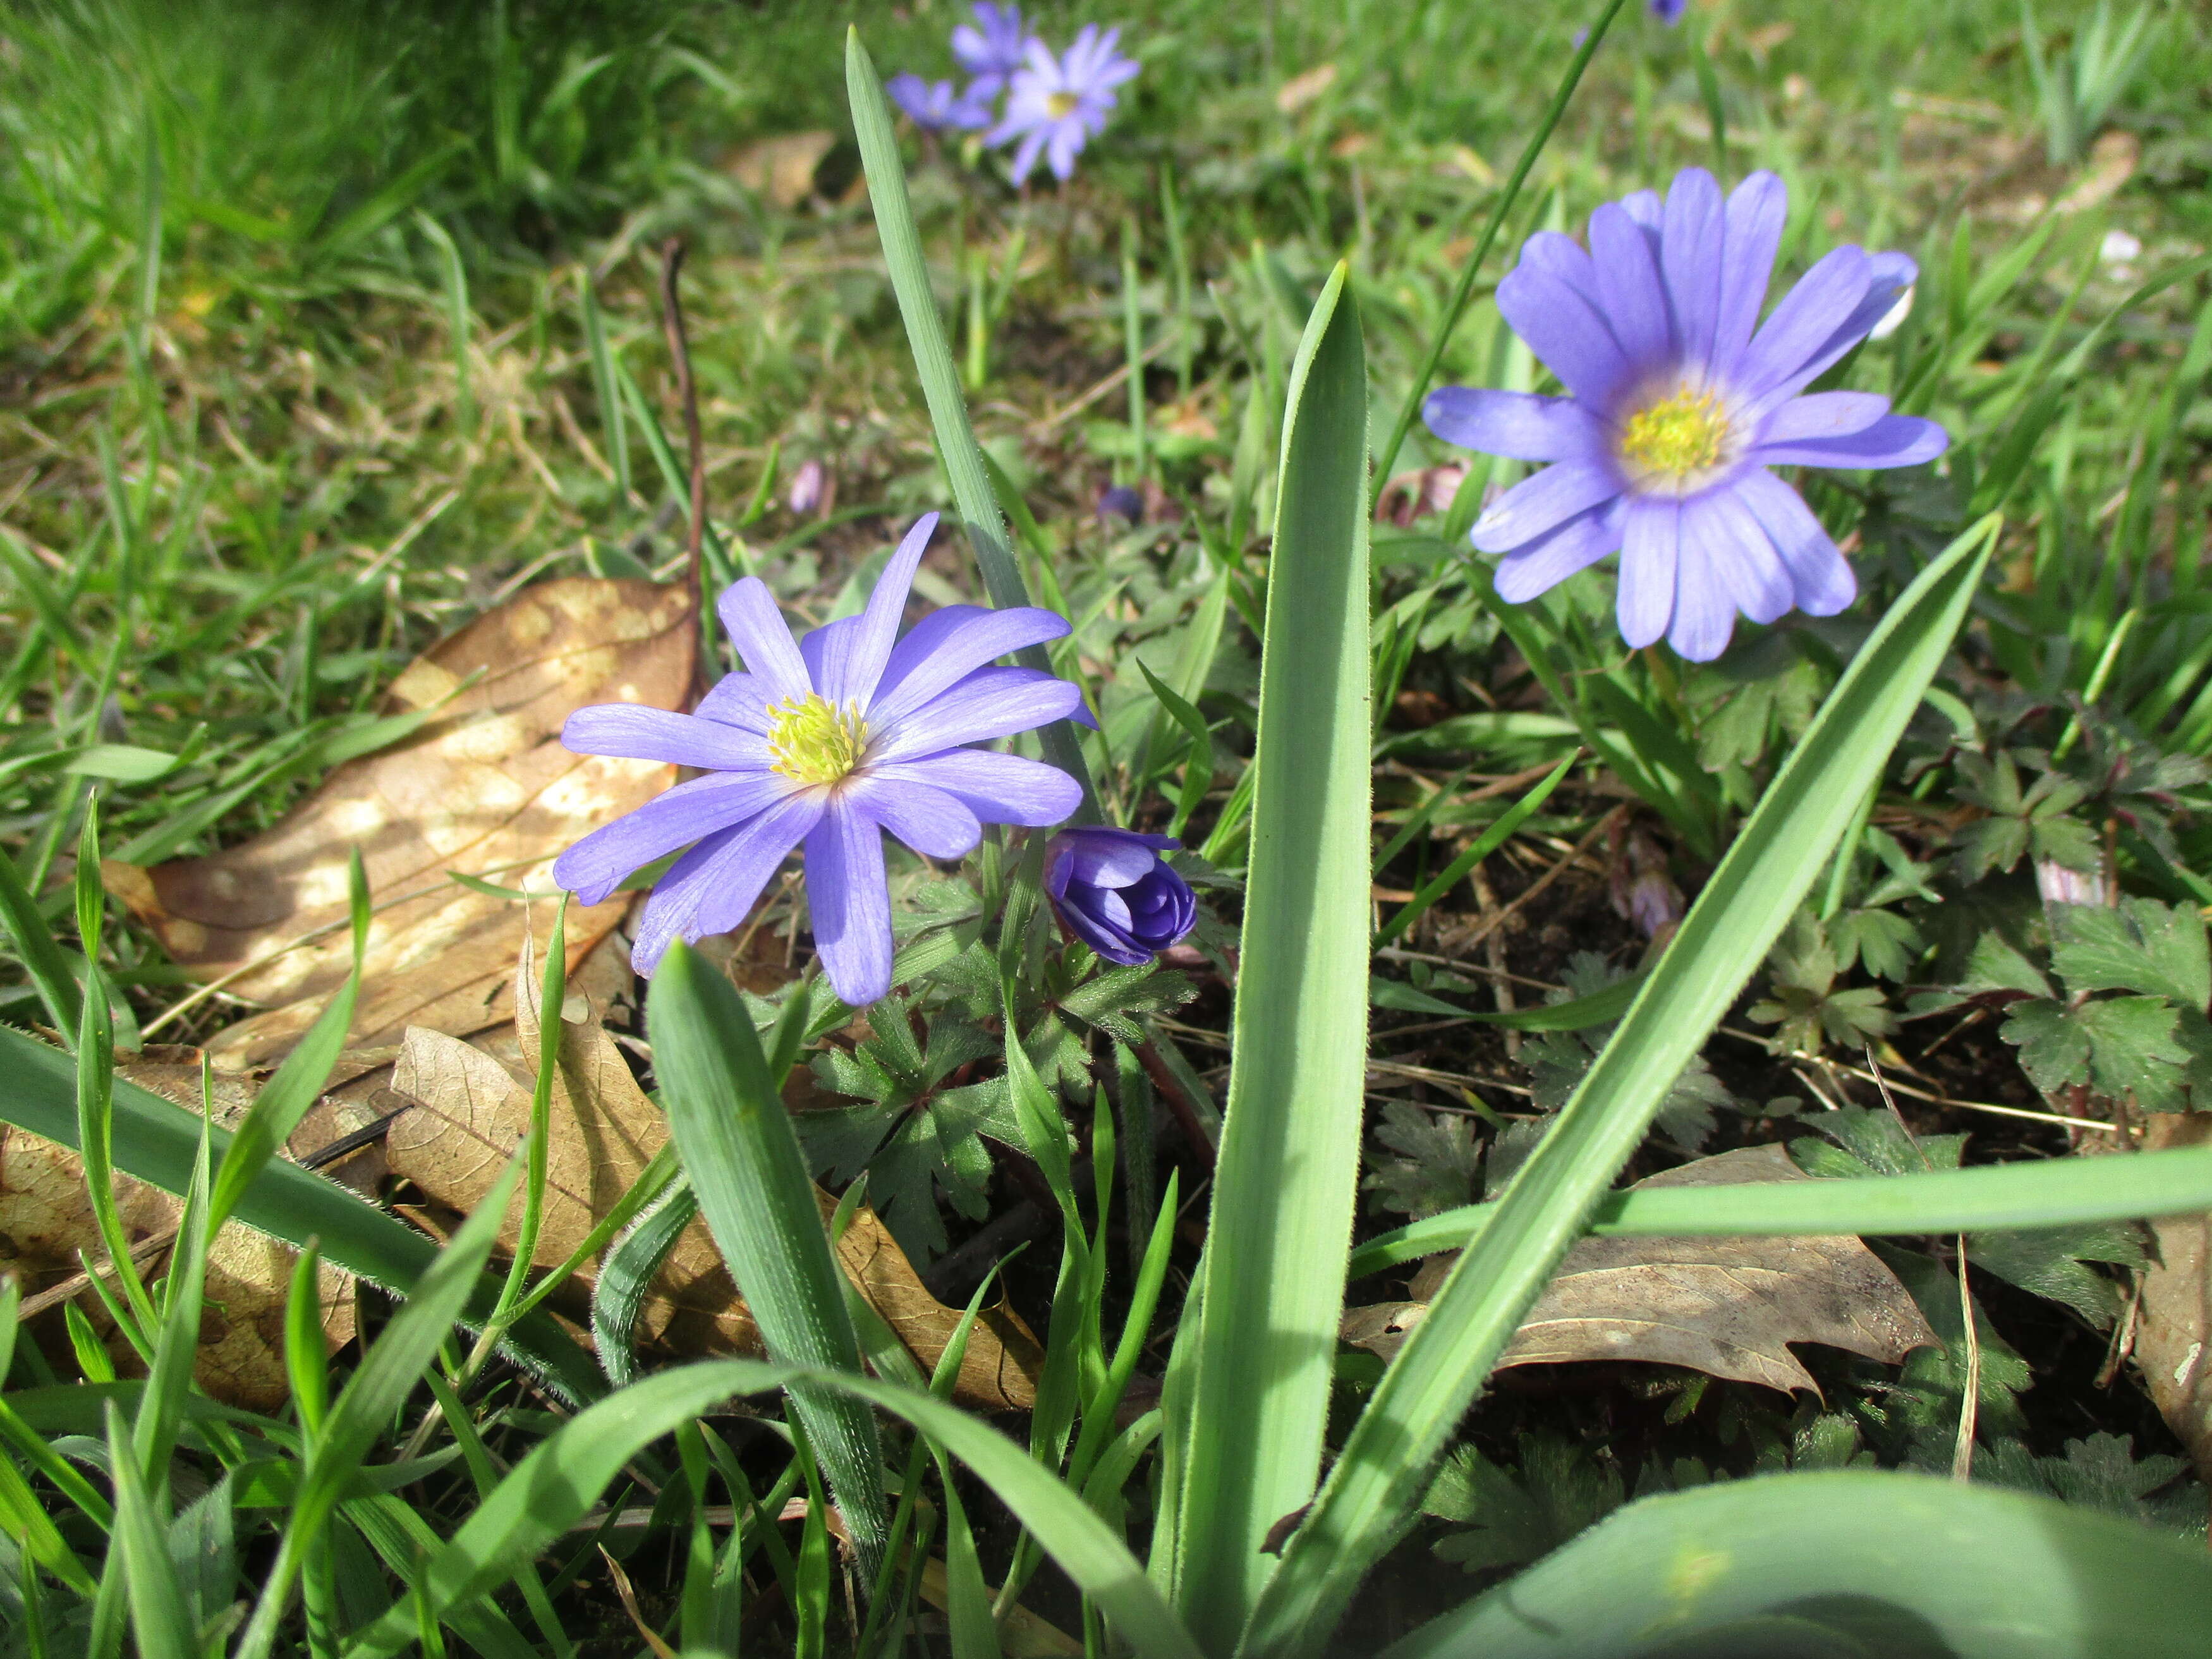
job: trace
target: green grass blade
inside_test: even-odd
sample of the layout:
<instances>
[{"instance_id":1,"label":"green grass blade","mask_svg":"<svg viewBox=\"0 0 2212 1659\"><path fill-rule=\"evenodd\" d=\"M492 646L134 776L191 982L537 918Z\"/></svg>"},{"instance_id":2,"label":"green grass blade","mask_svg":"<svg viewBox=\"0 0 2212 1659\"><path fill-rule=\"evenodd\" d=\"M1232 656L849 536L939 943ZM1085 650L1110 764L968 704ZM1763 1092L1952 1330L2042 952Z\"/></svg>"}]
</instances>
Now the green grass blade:
<instances>
[{"instance_id":1,"label":"green grass blade","mask_svg":"<svg viewBox=\"0 0 2212 1659\"><path fill-rule=\"evenodd\" d=\"M1548 798L1578 757L1571 756L1560 763L1524 797L1492 823L1477 840L1450 863L1444 871L1426 884L1375 934L1374 949L1380 950L1395 939L1482 860L1504 843Z\"/></svg>"},{"instance_id":2,"label":"green grass blade","mask_svg":"<svg viewBox=\"0 0 2212 1659\"><path fill-rule=\"evenodd\" d=\"M37 902L11 857L0 849L0 926L4 926L28 978L36 988L52 1027L70 1042L76 1042L82 1017L81 994L76 982Z\"/></svg>"},{"instance_id":3,"label":"green grass blade","mask_svg":"<svg viewBox=\"0 0 2212 1659\"><path fill-rule=\"evenodd\" d=\"M1228 1293L1207 1297L1200 1317L1180 1530L1179 1606L1204 1647L1227 1652L1274 1563L1261 1548L1273 1524L1310 1497L1322 1454L1343 1281L1328 1268L1349 1240L1355 1199L1366 1030L1370 810L1366 375L1358 313L1340 264L1313 308L1290 380L1261 673L1249 875L1232 1036L1235 1057L1209 1231L1210 1283Z\"/></svg>"},{"instance_id":4,"label":"green grass blade","mask_svg":"<svg viewBox=\"0 0 2212 1659\"><path fill-rule=\"evenodd\" d=\"M787 1363L858 1374L861 1368L857 1337L844 1304L844 1277L835 1259L802 1150L768 1068L751 1018L732 982L680 944L672 948L656 978L647 1018L672 1133L702 1212L773 1358ZM805 1425L847 1520L866 1583L877 1577L888 1528L880 1444L872 1416L854 1399L801 1388L792 1391L793 1409Z\"/></svg>"},{"instance_id":5,"label":"green grass blade","mask_svg":"<svg viewBox=\"0 0 2212 1659\"><path fill-rule=\"evenodd\" d=\"M235 1218L256 1231L301 1248L314 1241L331 1264L397 1294L410 1294L440 1253L436 1243L332 1181L280 1158L264 1164L238 1204ZM118 1077L112 1083L114 1167L179 1197L189 1189L203 1124L200 1117ZM20 1031L0 1026L0 1063L10 1082L0 1094L0 1121L70 1147L78 1149L75 1066L70 1056ZM507 1351L562 1396L577 1401L593 1399L606 1390L597 1364L549 1316L537 1315L518 1322L507 1337ZM481 1282L464 1317L476 1323L488 1316L499 1291L497 1281ZM231 1143L231 1133L216 1127L208 1136L218 1167Z\"/></svg>"},{"instance_id":6,"label":"green grass blade","mask_svg":"<svg viewBox=\"0 0 2212 1659\"><path fill-rule=\"evenodd\" d=\"M1505 1584L1388 1649L1383 1659L1540 1659L1580 1654L1620 1659L1711 1652L1940 1654L1949 1659L2098 1659L2202 1653L2212 1620L2212 1564L2203 1549L2125 1519L2038 1497L1921 1474L1836 1471L1730 1482L1636 1503Z\"/></svg>"},{"instance_id":7,"label":"green grass blade","mask_svg":"<svg viewBox=\"0 0 2212 1659\"><path fill-rule=\"evenodd\" d=\"M782 1389L836 1394L899 1414L983 1480L1085 1592L1097 1601L1140 1659L1200 1659L1199 1651L1164 1601L1146 1583L1141 1568L1104 1522L1012 1441L967 1413L925 1393L846 1373L743 1361L699 1362L657 1374L586 1409L536 1447L423 1565L418 1580L426 1605L438 1616L494 1589L509 1573L507 1563L532 1556L574 1523L640 1449L736 1395ZM416 1604L403 1597L361 1632L343 1659L387 1659L416 1638Z\"/></svg>"},{"instance_id":8,"label":"green grass blade","mask_svg":"<svg viewBox=\"0 0 2212 1659\"><path fill-rule=\"evenodd\" d=\"M1973 526L1922 573L1878 625L1801 740L1699 896L1618 1030L1449 1279L1371 1399L1246 1633L1244 1650L1272 1658L1317 1652L1364 1576L1410 1516L1444 1442L1616 1173L1639 1141L1669 1084L1689 1061L1802 899L1922 699L1976 592L1999 526L1993 517Z\"/></svg>"},{"instance_id":9,"label":"green grass blade","mask_svg":"<svg viewBox=\"0 0 2212 1659\"><path fill-rule=\"evenodd\" d=\"M892 283L950 483L992 604L1001 610L1030 604L967 410L957 372L939 314L900 158L890 110L872 60L854 28L848 30L846 56L848 94L870 198ZM1042 729L1045 759L1078 780L1085 793L1079 820L1098 822L1095 793L1074 727L1064 719ZM1042 647L1030 647L1015 654L1020 665L1050 672L1049 659Z\"/></svg>"},{"instance_id":10,"label":"green grass blade","mask_svg":"<svg viewBox=\"0 0 2212 1659\"><path fill-rule=\"evenodd\" d=\"M591 1316L594 1344L609 1379L619 1386L635 1380L635 1329L648 1290L681 1234L697 1213L697 1201L680 1175L617 1240L603 1262L593 1290Z\"/></svg>"},{"instance_id":11,"label":"green grass blade","mask_svg":"<svg viewBox=\"0 0 2212 1659\"><path fill-rule=\"evenodd\" d=\"M119 1554L138 1659L197 1659L197 1647L174 1565L168 1550L166 1527L139 1469L119 1411L111 1405L107 1422L107 1435L116 1502L115 1546Z\"/></svg>"},{"instance_id":12,"label":"green grass blade","mask_svg":"<svg viewBox=\"0 0 2212 1659\"><path fill-rule=\"evenodd\" d=\"M2188 1148L2117 1158L2081 1158L1856 1180L1617 1191L1607 1195L1594 1210L1588 1231L1597 1236L1861 1236L1942 1234L2068 1226L2212 1210L2212 1148ZM1352 1253L1349 1276L1356 1279L1444 1250L1462 1249L1488 1224L1495 1203L1455 1208L1376 1237Z\"/></svg>"}]
</instances>

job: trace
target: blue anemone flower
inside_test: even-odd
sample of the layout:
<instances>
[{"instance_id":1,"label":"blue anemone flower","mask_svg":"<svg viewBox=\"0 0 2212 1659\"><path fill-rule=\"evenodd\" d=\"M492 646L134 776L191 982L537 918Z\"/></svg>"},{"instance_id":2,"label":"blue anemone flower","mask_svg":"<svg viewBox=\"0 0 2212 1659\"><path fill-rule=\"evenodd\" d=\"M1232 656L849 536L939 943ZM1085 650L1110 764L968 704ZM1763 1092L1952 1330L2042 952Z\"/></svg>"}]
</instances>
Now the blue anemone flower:
<instances>
[{"instance_id":1,"label":"blue anemone flower","mask_svg":"<svg viewBox=\"0 0 2212 1659\"><path fill-rule=\"evenodd\" d=\"M1917 275L1909 257L1844 246L1830 252L1759 321L1786 210L1785 186L1773 173L1753 173L1724 201L1711 174L1693 167L1678 173L1664 202L1649 190L1599 208L1590 219L1589 251L1558 232L1533 235L1496 295L1502 315L1567 389L1565 398L1447 386L1431 395L1423 411L1429 428L1448 442L1511 459L1553 463L1502 495L1473 527L1475 548L1504 556L1495 574L1500 597L1524 602L1617 549L1621 554L1617 616L1625 641L1639 648L1665 635L1685 659L1710 661L1727 647L1738 612L1767 623L1796 607L1817 617L1838 613L1856 597L1851 568L1803 501L1770 467L1893 468L1927 461L1944 453L1948 437L1936 422L1891 413L1887 398L1855 390L1801 393L1880 322Z\"/></svg>"},{"instance_id":2,"label":"blue anemone flower","mask_svg":"<svg viewBox=\"0 0 2212 1659\"><path fill-rule=\"evenodd\" d=\"M587 904L602 902L634 871L689 846L653 890L641 917L632 960L649 975L675 937L690 940L738 927L789 851L802 843L815 944L838 996L859 1007L888 993L893 950L881 832L932 858L957 859L975 848L985 822L1045 827L1066 818L1080 801L1080 787L1065 773L1035 760L969 746L1071 716L1091 724L1078 687L1037 670L988 665L1003 654L1067 635L1069 623L1044 609L948 606L927 615L902 639L897 632L915 570L939 517L920 519L891 556L862 614L828 623L794 642L766 584L749 576L724 592L717 610L747 669L725 677L690 715L624 703L586 707L568 718L562 740L572 752L668 762L705 771L571 846L555 864L555 879Z\"/></svg>"},{"instance_id":3,"label":"blue anemone flower","mask_svg":"<svg viewBox=\"0 0 2212 1659\"><path fill-rule=\"evenodd\" d=\"M1182 845L1176 839L1112 828L1085 826L1065 830L1054 837L1046 854L1045 888L1056 912L1072 931L1104 960L1125 966L1146 963L1188 934L1196 922L1196 899L1186 879L1158 854Z\"/></svg>"},{"instance_id":4,"label":"blue anemone flower","mask_svg":"<svg viewBox=\"0 0 2212 1659\"><path fill-rule=\"evenodd\" d=\"M1650 15L1662 23L1670 27L1679 24L1686 11L1688 0L1647 0L1647 9Z\"/></svg>"},{"instance_id":5,"label":"blue anemone flower","mask_svg":"<svg viewBox=\"0 0 2212 1659\"><path fill-rule=\"evenodd\" d=\"M1021 139L1011 165L1016 183L1024 181L1042 154L1057 179L1067 181L1089 137L1101 132L1117 100L1113 88L1139 73L1139 64L1116 54L1120 29L1086 25L1064 54L1056 58L1042 41L1030 41L1024 65L1013 74L1006 109L998 125L984 138L991 145Z\"/></svg>"},{"instance_id":6,"label":"blue anemone flower","mask_svg":"<svg viewBox=\"0 0 2212 1659\"><path fill-rule=\"evenodd\" d=\"M970 9L976 23L960 25L954 29L950 45L957 63L974 78L968 90L969 98L980 103L994 97L1005 88L1011 76L1024 64L1034 38L1026 31L1018 4L996 4L988 0L978 0Z\"/></svg>"},{"instance_id":7,"label":"blue anemone flower","mask_svg":"<svg viewBox=\"0 0 2212 1659\"><path fill-rule=\"evenodd\" d=\"M975 130L989 125L994 118L975 84L957 94L951 79L930 82L908 71L893 77L884 88L890 100L921 129L933 132L948 129Z\"/></svg>"}]
</instances>

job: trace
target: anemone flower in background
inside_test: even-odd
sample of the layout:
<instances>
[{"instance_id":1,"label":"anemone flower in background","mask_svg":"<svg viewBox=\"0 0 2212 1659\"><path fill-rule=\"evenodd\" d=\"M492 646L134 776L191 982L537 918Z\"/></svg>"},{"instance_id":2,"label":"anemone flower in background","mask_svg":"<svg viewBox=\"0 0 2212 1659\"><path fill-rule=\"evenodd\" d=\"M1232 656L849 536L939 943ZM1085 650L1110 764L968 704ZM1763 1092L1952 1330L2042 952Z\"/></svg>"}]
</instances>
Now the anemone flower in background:
<instances>
[{"instance_id":1,"label":"anemone flower in background","mask_svg":"<svg viewBox=\"0 0 2212 1659\"><path fill-rule=\"evenodd\" d=\"M1565 398L1446 386L1426 400L1425 421L1445 441L1513 459L1554 463L1504 493L1482 514L1470 537L1477 550L1504 556L1495 574L1500 597L1522 603L1617 549L1621 554L1617 616L1625 641L1639 648L1665 635L1683 658L1710 661L1727 647L1738 613L1771 623L1795 606L1815 617L1838 613L1856 597L1851 568L1796 492L1767 470L1777 465L1888 469L1927 461L1943 453L1948 438L1935 422L1890 413L1887 398L1851 390L1799 394L1875 327L1917 277L1909 257L1841 246L1820 260L1759 325L1759 315L1786 213L1785 186L1771 172L1752 174L1724 201L1711 174L1694 167L1678 173L1664 203L1649 190L1599 208L1590 220L1589 252L1558 232L1534 234L1497 291L1500 313L1567 389Z\"/></svg>"},{"instance_id":2,"label":"anemone flower in background","mask_svg":"<svg viewBox=\"0 0 2212 1659\"><path fill-rule=\"evenodd\" d=\"M1688 0L1647 0L1647 9L1650 15L1662 23L1671 27L1680 23L1686 11Z\"/></svg>"},{"instance_id":3,"label":"anemone flower in background","mask_svg":"<svg viewBox=\"0 0 2212 1659\"><path fill-rule=\"evenodd\" d=\"M1128 967L1146 962L1187 935L1196 922L1196 901L1188 882L1158 854L1182 845L1176 839L1111 828L1081 827L1055 836L1046 852L1044 887L1054 909L1069 929L1103 960Z\"/></svg>"},{"instance_id":4,"label":"anemone flower in background","mask_svg":"<svg viewBox=\"0 0 2212 1659\"><path fill-rule=\"evenodd\" d=\"M1056 58L1042 41L1031 40L1024 64L1012 75L1006 106L999 124L984 137L987 143L1000 144L1020 138L1011 165L1016 184L1024 182L1042 154L1056 178L1064 183L1073 175L1076 159L1091 137L1101 132L1117 100L1113 88L1138 74L1139 64L1116 53L1120 29L1086 25L1064 54Z\"/></svg>"},{"instance_id":5,"label":"anemone flower in background","mask_svg":"<svg viewBox=\"0 0 2212 1659\"><path fill-rule=\"evenodd\" d=\"M601 902L635 870L690 846L653 890L641 918L632 960L650 975L674 937L692 940L738 927L790 849L802 843L815 942L833 988L848 1004L866 1006L890 990L893 946L881 832L932 858L959 858L976 846L984 821L1042 827L1065 819L1080 801L1080 787L1065 773L1035 760L967 746L1072 716L1089 721L1078 687L1038 671L988 665L1002 654L1067 635L1069 623L1042 608L944 607L896 637L912 580L939 516L919 520L889 560L862 614L817 628L795 644L767 586L750 576L726 589L717 609L747 671L726 675L689 715L629 704L589 706L568 718L562 740L574 752L667 762L706 771L575 843L556 861L555 879L587 904Z\"/></svg>"},{"instance_id":6,"label":"anemone flower in background","mask_svg":"<svg viewBox=\"0 0 2212 1659\"><path fill-rule=\"evenodd\" d=\"M981 94L973 84L963 93L957 93L951 80L927 82L917 75L907 71L893 77L884 88L890 100L922 130L932 133L948 130L977 130L990 125L994 118L985 103L988 94Z\"/></svg>"},{"instance_id":7,"label":"anemone flower in background","mask_svg":"<svg viewBox=\"0 0 2212 1659\"><path fill-rule=\"evenodd\" d=\"M950 45L956 62L974 78L966 94L968 100L980 104L1003 92L1011 76L1023 65L1034 39L1025 29L1018 4L995 4L988 0L979 0L970 8L975 24L962 24L954 29Z\"/></svg>"}]
</instances>

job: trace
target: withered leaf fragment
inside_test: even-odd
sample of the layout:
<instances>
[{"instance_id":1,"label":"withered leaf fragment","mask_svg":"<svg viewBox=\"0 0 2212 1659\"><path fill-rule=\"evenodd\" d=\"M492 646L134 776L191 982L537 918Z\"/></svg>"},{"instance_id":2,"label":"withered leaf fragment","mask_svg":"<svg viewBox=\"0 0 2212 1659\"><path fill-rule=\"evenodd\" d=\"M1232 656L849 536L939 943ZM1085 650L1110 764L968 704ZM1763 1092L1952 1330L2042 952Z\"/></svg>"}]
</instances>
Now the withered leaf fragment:
<instances>
[{"instance_id":1,"label":"withered leaf fragment","mask_svg":"<svg viewBox=\"0 0 2212 1659\"><path fill-rule=\"evenodd\" d=\"M1574 1246L1501 1358L1499 1367L1596 1360L1636 1360L1689 1367L1712 1376L1788 1390L1819 1390L1789 1348L1795 1342L1820 1342L1892 1364L1936 1340L1906 1289L1856 1237L1619 1237L1583 1239ZM1808 1180L1779 1146L1745 1148L1694 1162L1637 1183L1644 1187L1728 1184L1745 1182ZM1346 1340L1389 1358L1427 1310L1425 1299L1347 1310L1340 1333ZM1432 1292L1442 1274L1427 1268L1414 1281L1416 1292Z\"/></svg>"},{"instance_id":2,"label":"withered leaf fragment","mask_svg":"<svg viewBox=\"0 0 2212 1659\"><path fill-rule=\"evenodd\" d=\"M106 883L182 964L204 980L240 972L224 989L264 1010L222 1032L209 1046L218 1065L242 1069L279 1056L302 1034L349 968L346 872L351 848L361 848L376 912L351 1041L362 1046L395 1042L410 1024L466 1035L510 1019L507 981L524 924L524 905L460 886L446 875L454 870L513 890L551 890L551 860L583 834L645 803L674 781L675 769L660 763L571 755L558 741L566 716L585 704L620 702L681 709L691 689L697 632L683 589L642 581L570 578L533 585L433 647L397 678L386 696L387 713L436 708L436 717L405 744L344 764L273 830L214 854L143 867L108 861ZM567 945L572 969L623 915L628 894L570 915ZM328 935L294 950L283 947L325 927Z\"/></svg>"}]
</instances>

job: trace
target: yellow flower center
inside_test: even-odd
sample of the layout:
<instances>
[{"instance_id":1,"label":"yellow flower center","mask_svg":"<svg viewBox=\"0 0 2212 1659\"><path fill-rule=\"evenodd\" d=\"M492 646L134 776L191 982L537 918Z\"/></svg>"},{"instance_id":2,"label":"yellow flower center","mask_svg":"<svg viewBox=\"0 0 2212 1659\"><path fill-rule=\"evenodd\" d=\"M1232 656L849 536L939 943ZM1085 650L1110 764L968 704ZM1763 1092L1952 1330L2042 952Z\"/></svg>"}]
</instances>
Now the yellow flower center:
<instances>
[{"instance_id":1,"label":"yellow flower center","mask_svg":"<svg viewBox=\"0 0 2212 1659\"><path fill-rule=\"evenodd\" d=\"M1642 472L1675 480L1713 468L1723 459L1731 430L1728 415L1716 393L1682 384L1672 397L1649 404L1628 419L1619 444L1623 459Z\"/></svg>"},{"instance_id":2,"label":"yellow flower center","mask_svg":"<svg viewBox=\"0 0 2212 1659\"><path fill-rule=\"evenodd\" d=\"M811 785L832 785L857 769L866 750L868 732L858 702L849 702L842 708L816 693L770 706L774 723L768 736L772 769L794 781Z\"/></svg>"},{"instance_id":3,"label":"yellow flower center","mask_svg":"<svg viewBox=\"0 0 2212 1659\"><path fill-rule=\"evenodd\" d=\"M1077 94L1066 90L1049 94L1045 101L1048 114L1054 119L1062 119L1074 112L1079 106L1079 100Z\"/></svg>"}]
</instances>

